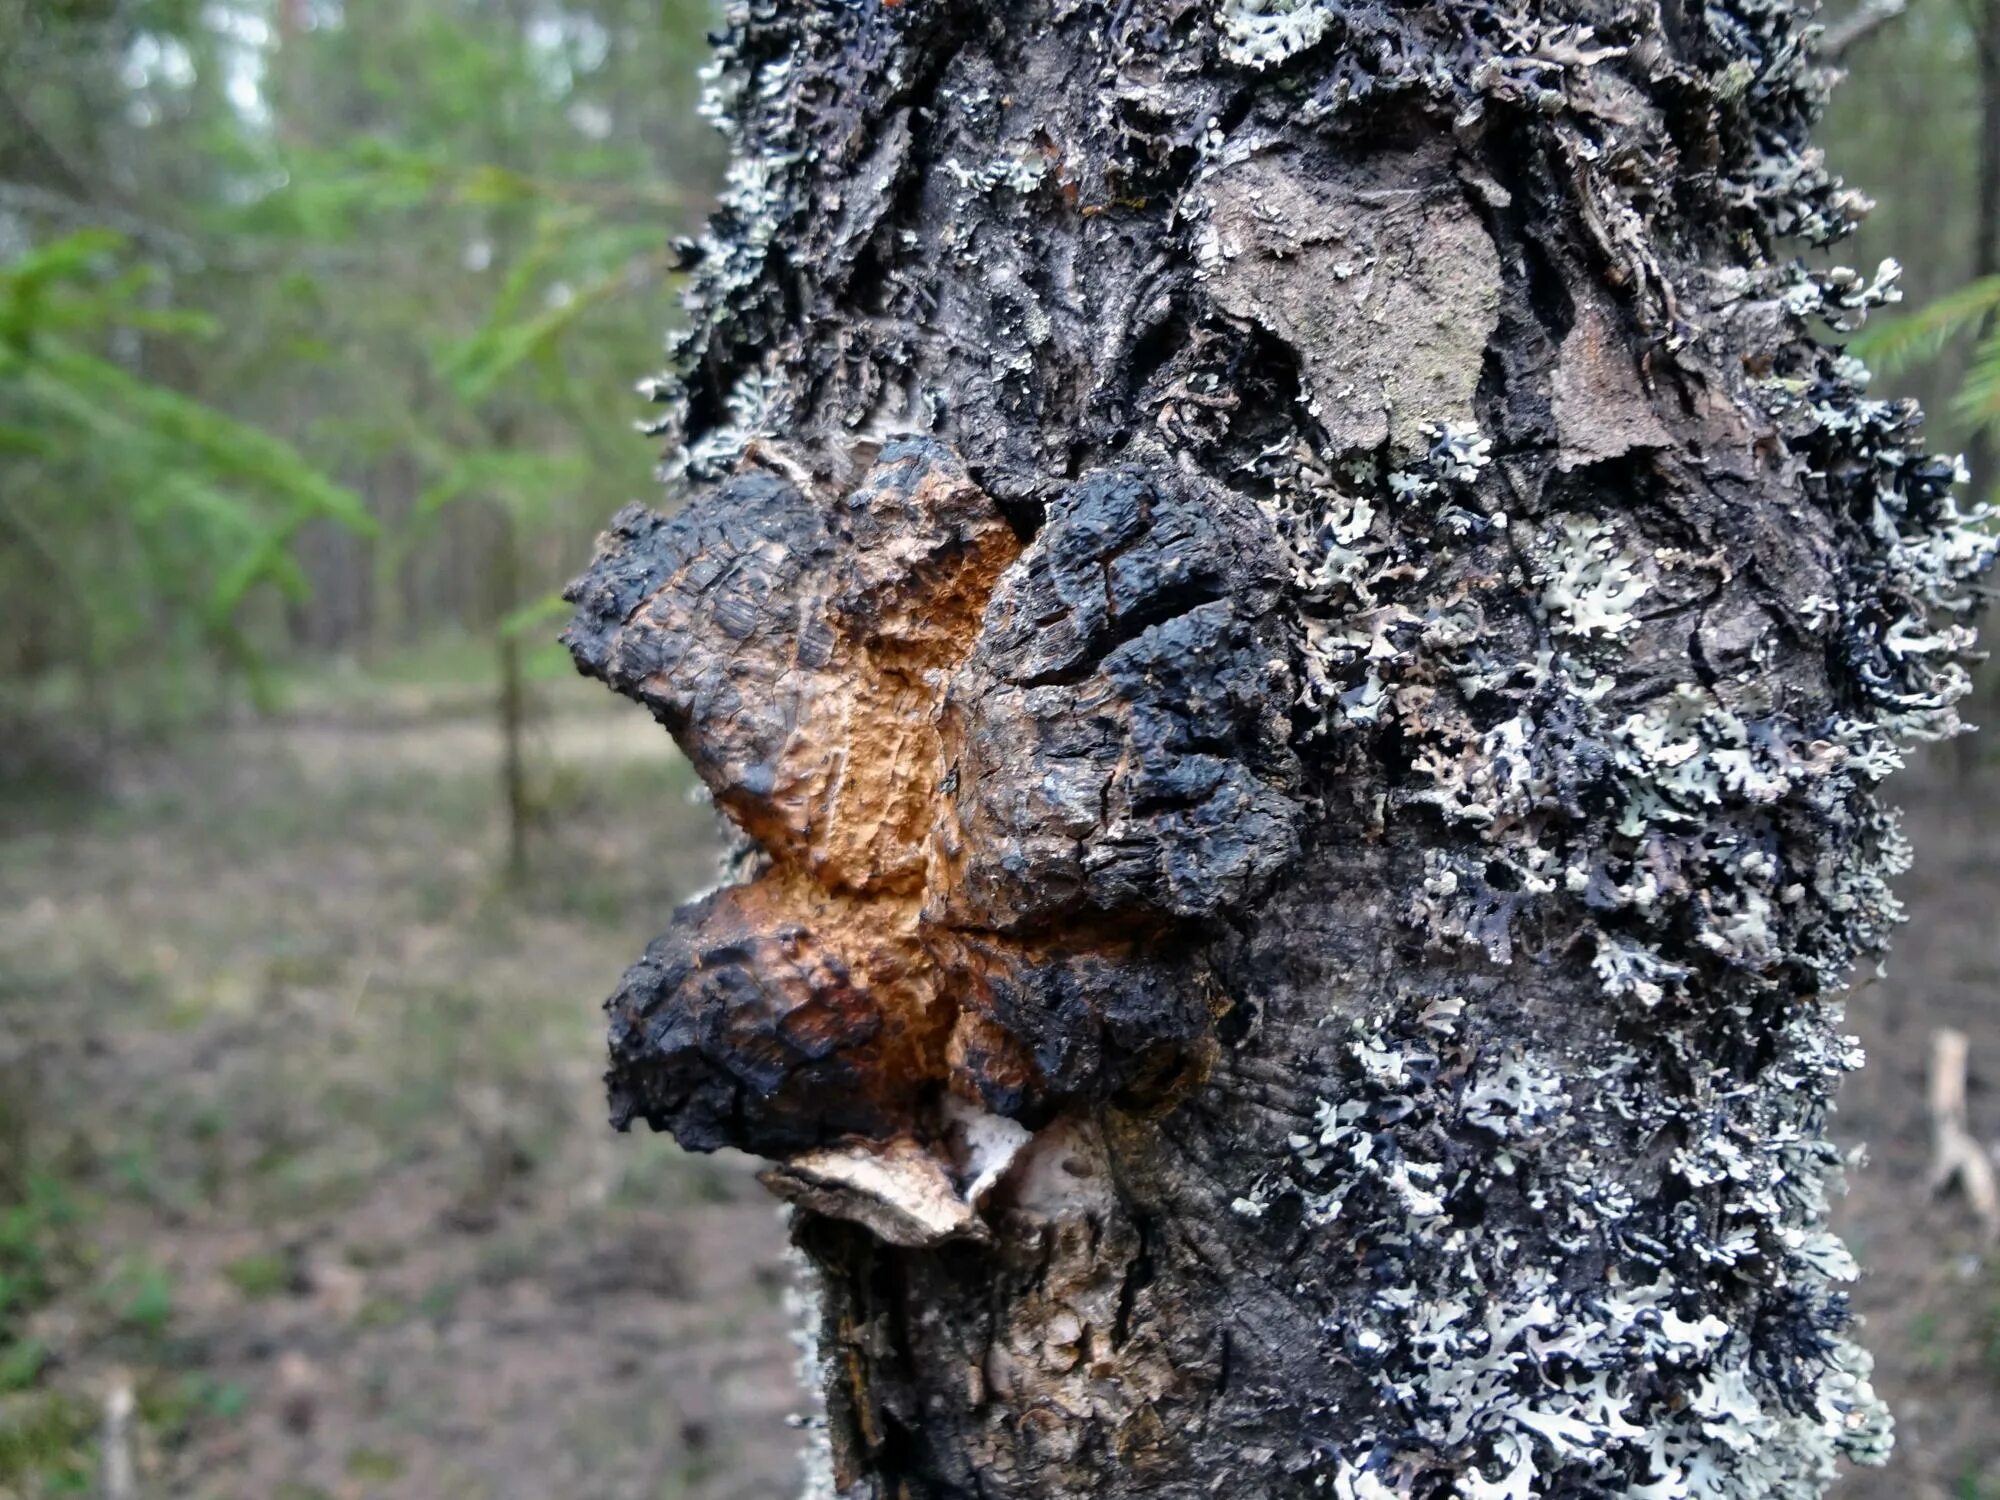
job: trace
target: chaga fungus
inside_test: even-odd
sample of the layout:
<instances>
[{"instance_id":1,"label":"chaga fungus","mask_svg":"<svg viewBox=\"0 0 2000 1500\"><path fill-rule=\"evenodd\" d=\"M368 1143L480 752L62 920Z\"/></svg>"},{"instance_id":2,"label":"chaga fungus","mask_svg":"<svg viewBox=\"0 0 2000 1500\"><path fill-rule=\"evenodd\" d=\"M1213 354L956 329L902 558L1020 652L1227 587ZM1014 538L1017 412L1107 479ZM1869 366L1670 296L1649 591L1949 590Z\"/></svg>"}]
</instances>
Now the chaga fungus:
<instances>
[{"instance_id":1,"label":"chaga fungus","mask_svg":"<svg viewBox=\"0 0 2000 1500\"><path fill-rule=\"evenodd\" d=\"M644 1120L702 1151L728 1145L783 1159L849 1136L881 1141L934 1134L945 1098L1036 1123L1073 1098L1159 1099L1199 1072L1213 1015L1212 984L1176 919L1217 917L1250 898L1298 853L1298 769L1280 707L1294 696L1278 613L1284 570L1267 520L1245 501L1140 463L1085 477L1056 497L1027 545L943 445L911 438L890 443L856 484L816 481L801 464L766 450L670 520L633 507L616 518L590 571L569 593L579 612L566 638L580 668L652 709L762 859L756 878L687 906L610 999L614 1120Z\"/></svg>"}]
</instances>

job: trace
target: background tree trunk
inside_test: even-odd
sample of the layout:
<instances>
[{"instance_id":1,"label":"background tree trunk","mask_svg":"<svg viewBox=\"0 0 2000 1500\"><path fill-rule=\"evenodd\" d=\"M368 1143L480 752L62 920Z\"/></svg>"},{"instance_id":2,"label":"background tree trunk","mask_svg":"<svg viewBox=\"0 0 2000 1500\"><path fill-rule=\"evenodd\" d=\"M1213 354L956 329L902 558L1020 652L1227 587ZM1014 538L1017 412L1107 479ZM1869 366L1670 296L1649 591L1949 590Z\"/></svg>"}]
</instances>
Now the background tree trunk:
<instances>
[{"instance_id":1,"label":"background tree trunk","mask_svg":"<svg viewBox=\"0 0 2000 1500\"><path fill-rule=\"evenodd\" d=\"M1968 0L1967 13L1975 51L1979 103L1976 166L1976 201L1971 275L1976 279L2000 274L2000 4L1993 0ZM1970 433L1966 460L1980 493L1991 493L1996 486L1992 469L1992 439L1983 424Z\"/></svg>"},{"instance_id":2,"label":"background tree trunk","mask_svg":"<svg viewBox=\"0 0 2000 1500\"><path fill-rule=\"evenodd\" d=\"M1334 0L778 4L733 6L713 101L736 146L729 193L692 260L692 322L659 389L675 466L696 484L677 517L623 512L574 597L578 664L657 712L745 836L735 883L684 910L610 1001L614 1115L767 1156L819 1285L816 1368L826 1393L826 1492L858 1497L1804 1496L1889 1441L1837 1284L1853 1270L1823 1215L1840 1164L1821 1126L1850 1049L1835 995L1891 928L1902 843L1875 795L1902 738L1952 730L1962 582L1990 560L1903 407L1866 399L1864 371L1811 331L1854 321L1889 281L1809 268L1782 247L1836 240L1858 208L1805 143L1823 92L1803 12L1776 1L1389 4Z\"/></svg>"},{"instance_id":3,"label":"background tree trunk","mask_svg":"<svg viewBox=\"0 0 2000 1500\"><path fill-rule=\"evenodd\" d=\"M1976 196L1971 274L1976 279L2000 274L2000 0L1967 0L1967 15L1975 52L1979 104L1975 177ZM1980 422L1970 432L1964 457L1976 495L1990 498L1996 491L1992 437L1986 424ZM1975 740L1969 736L1956 742L1955 763L1961 780L1969 778L1976 766L1979 753ZM1993 323L1989 320L1980 337L1990 337Z\"/></svg>"}]
</instances>

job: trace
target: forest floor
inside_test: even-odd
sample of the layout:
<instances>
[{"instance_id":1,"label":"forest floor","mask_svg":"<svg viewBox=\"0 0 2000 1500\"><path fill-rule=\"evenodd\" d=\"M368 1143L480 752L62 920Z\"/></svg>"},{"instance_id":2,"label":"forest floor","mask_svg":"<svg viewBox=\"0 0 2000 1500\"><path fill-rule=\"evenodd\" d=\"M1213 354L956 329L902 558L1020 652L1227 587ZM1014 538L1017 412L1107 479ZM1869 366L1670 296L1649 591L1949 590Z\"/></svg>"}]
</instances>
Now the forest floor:
<instances>
[{"instance_id":1,"label":"forest floor","mask_svg":"<svg viewBox=\"0 0 2000 1500\"><path fill-rule=\"evenodd\" d=\"M1862 1040L1868 1065L1845 1082L1832 1130L1842 1147L1866 1151L1835 1220L1864 1270L1852 1299L1863 1320L1862 1341L1876 1357L1875 1385L1897 1416L1897 1449L1885 1469L1855 1472L1836 1492L1844 1500L2000 1500L2000 1245L1986 1243L1963 1197L1934 1198L1927 1186L1932 1152L1926 1082L1934 1028L1957 1027L1971 1039L1968 1100L1972 1131L1981 1142L2000 1143L2000 733L1993 734L1983 762L1960 773L1949 745L1918 758L1889 788L1902 805L1916 865L1896 883L1909 917L1880 976L1858 985L1848 1000L1848 1029ZM2000 726L2000 708L1987 707L1981 717Z\"/></svg>"},{"instance_id":2,"label":"forest floor","mask_svg":"<svg viewBox=\"0 0 2000 1500\"><path fill-rule=\"evenodd\" d=\"M497 738L487 721L419 689L308 697L285 720L202 737L132 767L107 797L0 807L0 1497L97 1493L97 1434L107 1392L129 1382L141 1500L548 1500L772 1500L797 1493L794 1371L781 1223L745 1160L688 1157L663 1138L613 1135L604 1124L600 996L713 869L711 813L691 800L692 777L652 722L578 681L541 690L556 709L534 735L539 830L529 880L507 888L496 794Z\"/></svg>"},{"instance_id":3,"label":"forest floor","mask_svg":"<svg viewBox=\"0 0 2000 1500\"><path fill-rule=\"evenodd\" d=\"M283 719L209 734L131 763L106 795L0 802L0 1498L96 1493L97 1438L107 1392L129 1385L140 1500L771 1500L796 1493L796 1410L779 1219L743 1160L687 1157L663 1140L603 1128L598 997L712 869L710 817L658 729L581 684L546 685L534 761L542 821L527 882L506 886L494 787L497 743L475 700L374 684L305 695ZM1959 782L1942 756L1901 784L1919 865L1902 883L1913 916L1887 974L1854 996L1849 1018L1871 1055L1835 1122L1843 1144L1870 1146L1840 1217L1867 1271L1855 1294L1902 1437L1890 1469L1846 1482L1849 1500L2000 1500L2000 1256L1982 1246L1963 1201L1928 1196L1924 1070L1934 1024L1971 1033L1975 1130L2000 1134L2000 764Z\"/></svg>"}]
</instances>

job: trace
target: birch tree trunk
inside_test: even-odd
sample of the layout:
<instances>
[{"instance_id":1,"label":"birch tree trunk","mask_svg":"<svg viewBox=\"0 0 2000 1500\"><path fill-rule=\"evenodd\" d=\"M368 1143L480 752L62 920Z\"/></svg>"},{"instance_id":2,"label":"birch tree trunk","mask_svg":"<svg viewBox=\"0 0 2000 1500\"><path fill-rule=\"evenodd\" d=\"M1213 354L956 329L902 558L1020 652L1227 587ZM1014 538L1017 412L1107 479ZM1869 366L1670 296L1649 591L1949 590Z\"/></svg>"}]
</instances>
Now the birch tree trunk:
<instances>
[{"instance_id":1,"label":"birch tree trunk","mask_svg":"<svg viewBox=\"0 0 2000 1500\"><path fill-rule=\"evenodd\" d=\"M1903 845L1876 792L1904 741L1954 730L1966 581L1990 560L1906 407L1872 400L1838 338L1893 282L1811 267L1863 209L1806 142L1824 90L1807 14L1785 0L988 0L749 0L730 9L712 101L736 148L727 196L691 260L691 322L658 389L682 511L621 513L573 596L578 664L657 713L743 836L731 884L683 910L609 1001L614 1118L765 1156L820 1288L815 1329L827 1438L817 1493L878 1500L1356 1496L1816 1496L1842 1456L1878 1461L1889 1439L1839 1288L1854 1267L1824 1220L1840 1164L1823 1133L1835 1081L1856 1063L1837 995L1894 924Z\"/></svg>"}]
</instances>

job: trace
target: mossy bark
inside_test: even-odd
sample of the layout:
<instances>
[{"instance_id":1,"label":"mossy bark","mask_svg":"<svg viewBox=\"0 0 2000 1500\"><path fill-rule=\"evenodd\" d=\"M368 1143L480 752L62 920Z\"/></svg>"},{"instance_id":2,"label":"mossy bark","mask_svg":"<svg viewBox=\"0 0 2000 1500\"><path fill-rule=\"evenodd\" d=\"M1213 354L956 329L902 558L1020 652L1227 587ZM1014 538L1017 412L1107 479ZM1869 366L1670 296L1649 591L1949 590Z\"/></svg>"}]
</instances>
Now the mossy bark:
<instances>
[{"instance_id":1,"label":"mossy bark","mask_svg":"<svg viewBox=\"0 0 2000 1500\"><path fill-rule=\"evenodd\" d=\"M574 595L579 666L654 709L743 835L731 885L685 909L610 1001L614 1116L766 1156L818 1285L816 1373L826 1397L820 1493L858 1497L1805 1496L1888 1442L1838 1286L1852 1265L1823 1222L1839 1166L1822 1126L1848 1047L1836 995L1891 928L1901 845L1875 791L1905 739L1954 729L1964 583L1990 560L1904 407L1870 401L1837 338L1892 282L1808 267L1791 248L1838 239L1863 205L1826 175L1805 139L1823 91L1806 14L1781 0L1368 3L1333 0L760 3L732 7L713 102L737 149L726 200L690 257L692 321L658 390L683 510L623 513Z\"/></svg>"}]
</instances>

